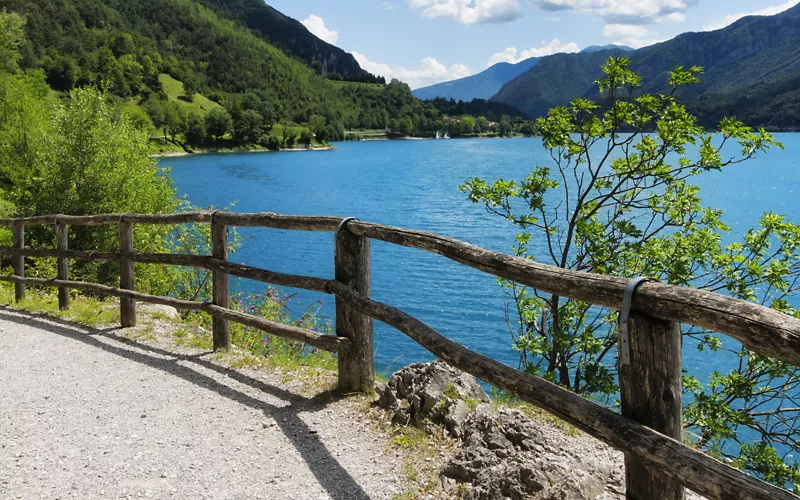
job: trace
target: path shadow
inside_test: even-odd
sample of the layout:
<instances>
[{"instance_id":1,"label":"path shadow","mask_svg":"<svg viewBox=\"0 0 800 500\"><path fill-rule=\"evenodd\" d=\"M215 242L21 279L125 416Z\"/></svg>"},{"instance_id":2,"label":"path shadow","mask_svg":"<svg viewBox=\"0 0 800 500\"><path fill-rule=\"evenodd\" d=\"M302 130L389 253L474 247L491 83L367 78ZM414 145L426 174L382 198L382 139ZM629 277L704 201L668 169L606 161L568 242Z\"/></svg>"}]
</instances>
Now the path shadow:
<instances>
[{"instance_id":1,"label":"path shadow","mask_svg":"<svg viewBox=\"0 0 800 500\"><path fill-rule=\"evenodd\" d=\"M332 498L339 500L368 499L368 495L318 438L316 433L300 418L300 413L316 411L341 398L337 391L328 391L311 398L299 395L215 363L206 358L211 352L188 355L183 355L117 335L118 329L98 329L43 315L37 315L0 306L0 320L15 323L23 323L41 330L75 340L104 351L167 373L253 409L259 410L272 419L298 451L318 482ZM287 406L278 406L262 401L180 363L187 362L224 375L235 381L286 402ZM105 342L97 338L102 337Z\"/></svg>"}]
</instances>

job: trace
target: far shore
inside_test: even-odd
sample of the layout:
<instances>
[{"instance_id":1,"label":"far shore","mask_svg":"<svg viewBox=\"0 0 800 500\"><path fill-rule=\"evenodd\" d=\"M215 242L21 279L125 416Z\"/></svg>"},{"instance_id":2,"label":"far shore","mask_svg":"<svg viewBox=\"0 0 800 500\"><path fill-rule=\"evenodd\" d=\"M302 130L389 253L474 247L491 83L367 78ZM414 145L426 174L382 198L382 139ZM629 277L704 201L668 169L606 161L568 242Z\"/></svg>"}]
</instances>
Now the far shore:
<instances>
[{"instance_id":1,"label":"far shore","mask_svg":"<svg viewBox=\"0 0 800 500\"><path fill-rule=\"evenodd\" d=\"M248 149L234 149L212 150L197 150L190 152L183 151L175 152L159 153L148 155L152 158L159 158L180 157L200 155L213 154L246 153L266 153L289 152L329 151L337 149L334 145L328 145L326 146L317 146L305 148L282 148L278 150L272 150L264 148Z\"/></svg>"}]
</instances>

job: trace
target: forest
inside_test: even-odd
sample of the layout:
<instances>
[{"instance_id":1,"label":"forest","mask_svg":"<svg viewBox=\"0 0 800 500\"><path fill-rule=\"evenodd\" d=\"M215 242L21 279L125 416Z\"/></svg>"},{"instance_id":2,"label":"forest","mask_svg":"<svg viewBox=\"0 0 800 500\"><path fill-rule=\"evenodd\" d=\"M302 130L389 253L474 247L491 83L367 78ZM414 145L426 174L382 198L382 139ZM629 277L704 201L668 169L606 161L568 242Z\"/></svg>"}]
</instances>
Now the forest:
<instances>
[{"instance_id":1,"label":"forest","mask_svg":"<svg viewBox=\"0 0 800 500\"><path fill-rule=\"evenodd\" d=\"M272 45L223 12L192 0L143 0L133 3L120 0L0 0L0 8L20 14L24 20L25 40L21 44L19 65L22 71L43 70L46 83L56 95L63 96L76 88L91 86L104 90L115 104L127 110L137 123L152 130L154 135L187 149L192 145L255 145L273 149L345 139L347 130L390 128L394 135L435 135L436 131L449 130L453 136L461 135L460 116L473 110L458 110L458 120L444 120L449 107L416 99L407 85L396 80L383 85L381 78L365 73L344 78L337 73L324 73L321 63L310 63ZM509 106L485 104L474 109L479 111L508 110Z\"/></svg>"}]
</instances>

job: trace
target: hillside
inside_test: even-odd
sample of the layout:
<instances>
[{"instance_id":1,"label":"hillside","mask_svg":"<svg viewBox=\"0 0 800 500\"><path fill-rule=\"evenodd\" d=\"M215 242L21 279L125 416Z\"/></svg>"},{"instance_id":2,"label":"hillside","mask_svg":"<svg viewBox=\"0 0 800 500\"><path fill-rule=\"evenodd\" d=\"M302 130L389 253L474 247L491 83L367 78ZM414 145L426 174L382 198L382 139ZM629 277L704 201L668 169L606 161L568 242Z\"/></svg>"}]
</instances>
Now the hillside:
<instances>
[{"instance_id":1,"label":"hillside","mask_svg":"<svg viewBox=\"0 0 800 500\"><path fill-rule=\"evenodd\" d=\"M62 93L87 85L103 86L116 101L143 106L158 128L170 128L177 134L185 133L189 118L169 114L176 109L203 115L213 108L211 101L221 104L234 120L228 129L237 141L255 142L261 138L268 139L270 129L280 122L292 127L314 121L316 133L321 131L328 140L342 139L345 129L387 127L394 120L401 120L407 132L426 132L439 122L440 113L430 104L424 104L413 97L407 85L397 82L388 85L337 82L324 78L298 58L285 53L218 9L200 1L181 0L0 0L0 9L22 14L26 20L21 66L25 70L42 69L49 87ZM192 89L193 99L179 95ZM341 72L348 68L335 66Z\"/></svg>"},{"instance_id":2,"label":"hillside","mask_svg":"<svg viewBox=\"0 0 800 500\"><path fill-rule=\"evenodd\" d=\"M498 63L475 75L414 90L412 93L418 98L425 100L437 98L442 98L468 102L474 99L488 99L495 95L505 83L535 66L540 58L530 58L516 64L504 63Z\"/></svg>"},{"instance_id":3,"label":"hillside","mask_svg":"<svg viewBox=\"0 0 800 500\"><path fill-rule=\"evenodd\" d=\"M315 60L321 63L323 74L336 73L346 77L358 77L366 74L351 54L320 39L311 33L300 22L281 13L268 5L262 0L203 0L207 4L216 8L245 24L248 28L261 34L265 40L297 57L310 66Z\"/></svg>"},{"instance_id":4,"label":"hillside","mask_svg":"<svg viewBox=\"0 0 800 500\"><path fill-rule=\"evenodd\" d=\"M775 129L787 129L800 127L800 93L797 86L800 81L800 5L773 16L753 16L741 19L730 26L713 32L685 33L671 40L638 50L627 55L632 61L632 69L643 76L646 92L666 91L669 71L679 65L688 66L699 65L705 68L701 84L684 89L678 96L704 125L714 125L722 116L735 115L752 126L764 126ZM532 117L542 116L551 107L568 103L575 96L598 97L594 81L601 75L600 62L615 51L550 56L542 59L538 65L506 84L492 99L514 106Z\"/></svg>"}]
</instances>

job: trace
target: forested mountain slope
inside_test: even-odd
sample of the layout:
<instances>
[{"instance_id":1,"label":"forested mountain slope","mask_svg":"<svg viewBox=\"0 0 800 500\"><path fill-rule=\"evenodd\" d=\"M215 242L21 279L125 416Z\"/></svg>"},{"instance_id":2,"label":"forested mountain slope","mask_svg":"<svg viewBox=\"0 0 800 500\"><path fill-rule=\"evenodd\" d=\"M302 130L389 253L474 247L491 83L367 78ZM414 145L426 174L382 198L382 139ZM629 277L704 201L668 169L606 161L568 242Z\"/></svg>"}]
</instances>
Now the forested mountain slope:
<instances>
[{"instance_id":1,"label":"forested mountain slope","mask_svg":"<svg viewBox=\"0 0 800 500\"><path fill-rule=\"evenodd\" d=\"M697 65L705 67L702 84L683 89L678 95L705 125L713 125L724 115L735 115L750 125L782 129L800 127L800 5L773 16L755 16L744 18L725 28L713 32L685 33L670 40L626 54L632 61L632 69L643 76L646 92L666 91L669 71L680 65L685 67ZM614 51L601 51L592 53L564 54L543 58L538 65L505 85L492 99L515 107L533 117L542 116L551 107L568 103L575 96L598 97L594 81L601 75L599 63Z\"/></svg>"},{"instance_id":2,"label":"forested mountain slope","mask_svg":"<svg viewBox=\"0 0 800 500\"><path fill-rule=\"evenodd\" d=\"M358 77L366 74L351 54L318 38L307 30L300 22L281 13L268 5L262 0L202 0L207 4L215 7L244 23L247 27L260 33L272 44L284 49L310 66L316 61L320 62L324 74L336 73L346 77Z\"/></svg>"},{"instance_id":3,"label":"forested mountain slope","mask_svg":"<svg viewBox=\"0 0 800 500\"><path fill-rule=\"evenodd\" d=\"M21 67L26 70L42 69L50 86L56 91L65 92L80 86L93 85L104 87L118 100L144 104L152 96L164 95L159 75L166 74L225 106L233 114L250 110L255 112L241 118L245 121L258 121L261 130L268 130L277 122L305 123L314 115L322 116L335 131L358 127L385 127L393 119L406 117L414 125L437 118L438 110L413 98L406 84L366 85L328 81L299 59L285 53L234 20L201 2L190 0L0 0L0 8L23 15L27 40L22 48Z\"/></svg>"}]
</instances>

